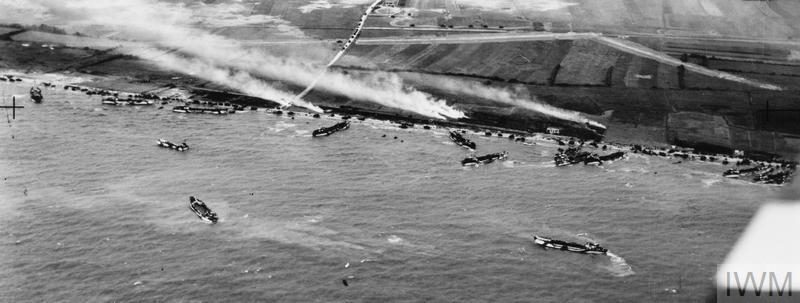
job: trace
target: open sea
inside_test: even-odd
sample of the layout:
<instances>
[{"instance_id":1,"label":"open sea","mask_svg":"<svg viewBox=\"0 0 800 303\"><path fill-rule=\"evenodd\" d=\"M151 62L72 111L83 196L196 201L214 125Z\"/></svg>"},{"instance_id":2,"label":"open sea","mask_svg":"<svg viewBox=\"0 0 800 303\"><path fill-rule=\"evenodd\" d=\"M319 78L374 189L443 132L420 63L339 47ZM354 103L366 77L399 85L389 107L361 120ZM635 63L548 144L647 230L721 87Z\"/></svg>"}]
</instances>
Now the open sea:
<instances>
[{"instance_id":1,"label":"open sea","mask_svg":"<svg viewBox=\"0 0 800 303\"><path fill-rule=\"evenodd\" d=\"M99 98L52 88L44 89L45 102L33 105L26 96L30 85L1 83L4 105L10 105L10 94L22 95L16 120L10 120L11 110L0 109L0 210L6 218L0 222L0 301L5 302L648 302L700 301L713 292L712 276L762 201L778 194L780 188L721 178L722 164L691 162L673 165L674 160L634 155L602 167L554 167L551 160L557 145L542 141L527 145L471 133L467 136L478 144L478 154L509 151L509 160L467 169L459 163L469 152L451 143L444 128L403 130L384 121L355 121L349 130L324 138L311 138L311 130L334 124L339 118L314 119L300 112L296 119L256 111L225 116L176 114L167 107L103 106ZM610 256L592 256L542 249L532 244L532 233L577 242L597 241L614 253ZM221 216L215 226L199 220L187 207L190 194L202 199ZM192 146L185 154L155 146L158 138Z\"/></svg>"}]
</instances>

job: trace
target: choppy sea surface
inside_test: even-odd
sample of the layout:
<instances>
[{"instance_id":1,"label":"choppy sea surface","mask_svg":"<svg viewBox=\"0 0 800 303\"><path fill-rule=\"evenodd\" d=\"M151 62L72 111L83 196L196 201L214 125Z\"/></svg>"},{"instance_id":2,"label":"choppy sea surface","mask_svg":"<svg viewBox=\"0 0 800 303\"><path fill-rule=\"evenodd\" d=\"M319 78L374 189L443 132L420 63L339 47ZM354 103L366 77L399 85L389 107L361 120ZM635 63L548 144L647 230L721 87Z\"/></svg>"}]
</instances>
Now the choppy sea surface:
<instances>
[{"instance_id":1,"label":"choppy sea surface","mask_svg":"<svg viewBox=\"0 0 800 303\"><path fill-rule=\"evenodd\" d=\"M475 168L463 168L459 162L469 152L449 142L445 128L402 130L384 121L355 121L349 130L326 138L310 138L313 129L334 124L338 118L313 119L301 113L295 120L262 112L240 113L222 117L180 114L155 107L102 106L99 98L57 89L45 89L45 103L35 105L22 96L16 120L4 109L0 129L0 211L5 215L0 224L0 302L104 302L108 301L203 302L287 301L304 302L589 302L698 301L712 293L712 275L763 200L776 195L778 188L722 178L723 165L708 163L673 164L672 160L635 155L602 167L553 167L551 158L557 146L544 142L526 146L503 138L468 134L478 145L478 154L509 151L509 160ZM590 256L542 249L532 244L532 233L573 241L599 241L613 256ZM190 194L203 200L222 217L217 225L203 223L187 208ZM157 138L188 143L193 149L184 153L156 147ZM5 95L26 95L28 86L2 84Z\"/></svg>"}]
</instances>

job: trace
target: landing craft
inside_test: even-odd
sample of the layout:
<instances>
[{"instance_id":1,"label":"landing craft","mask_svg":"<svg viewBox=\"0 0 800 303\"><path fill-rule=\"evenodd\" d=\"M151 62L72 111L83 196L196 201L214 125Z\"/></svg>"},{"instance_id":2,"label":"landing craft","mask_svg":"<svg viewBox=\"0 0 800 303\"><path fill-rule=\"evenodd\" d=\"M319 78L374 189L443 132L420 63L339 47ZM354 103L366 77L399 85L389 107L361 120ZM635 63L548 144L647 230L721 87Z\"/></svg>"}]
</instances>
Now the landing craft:
<instances>
[{"instance_id":1,"label":"landing craft","mask_svg":"<svg viewBox=\"0 0 800 303\"><path fill-rule=\"evenodd\" d=\"M213 224L218 221L218 216L215 212L211 211L206 204L202 201L190 195L189 202L189 206L192 211L202 220Z\"/></svg>"},{"instance_id":2,"label":"landing craft","mask_svg":"<svg viewBox=\"0 0 800 303\"><path fill-rule=\"evenodd\" d=\"M454 131L450 131L449 136L452 141L457 144L463 147L473 150L476 148L476 144L472 141L469 140L465 138L460 134Z\"/></svg>"},{"instance_id":3,"label":"landing craft","mask_svg":"<svg viewBox=\"0 0 800 303\"><path fill-rule=\"evenodd\" d=\"M497 160L502 160L507 158L508 154L506 151L499 153L495 153L482 156L474 157L469 157L462 160L461 162L463 166L471 165L478 166L482 164L488 164L493 162Z\"/></svg>"},{"instance_id":4,"label":"landing craft","mask_svg":"<svg viewBox=\"0 0 800 303\"><path fill-rule=\"evenodd\" d=\"M315 137L324 136L328 136L334 133L348 129L350 125L350 121L344 120L346 121L340 122L330 127L324 127L313 131L312 136Z\"/></svg>"},{"instance_id":5,"label":"landing craft","mask_svg":"<svg viewBox=\"0 0 800 303\"><path fill-rule=\"evenodd\" d=\"M608 250L602 247L597 243L588 242L585 244L581 244L577 243L551 239L546 237L541 237L534 234L534 243L543 247L544 248L548 248L573 252L587 254L594 254L603 255L607 254Z\"/></svg>"},{"instance_id":6,"label":"landing craft","mask_svg":"<svg viewBox=\"0 0 800 303\"><path fill-rule=\"evenodd\" d=\"M35 86L30 89L30 96L31 100L35 103L41 103L43 100L43 98L41 90L38 86Z\"/></svg>"}]
</instances>

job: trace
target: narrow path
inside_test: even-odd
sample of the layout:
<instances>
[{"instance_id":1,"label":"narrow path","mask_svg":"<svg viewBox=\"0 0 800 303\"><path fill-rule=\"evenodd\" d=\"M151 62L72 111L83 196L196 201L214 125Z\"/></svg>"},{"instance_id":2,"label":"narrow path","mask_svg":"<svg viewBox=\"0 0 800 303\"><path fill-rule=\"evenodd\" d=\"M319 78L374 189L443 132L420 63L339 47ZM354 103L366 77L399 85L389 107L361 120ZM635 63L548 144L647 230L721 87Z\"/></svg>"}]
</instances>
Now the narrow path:
<instances>
[{"instance_id":1,"label":"narrow path","mask_svg":"<svg viewBox=\"0 0 800 303\"><path fill-rule=\"evenodd\" d=\"M598 42L621 51L642 57L654 60L661 63L673 66L683 66L688 70L704 75L740 83L757 88L768 90L782 91L781 87L771 84L749 79L729 73L711 69L695 64L681 61L678 59L661 52L652 49L640 44L621 39L602 36L598 36L593 39Z\"/></svg>"},{"instance_id":2,"label":"narrow path","mask_svg":"<svg viewBox=\"0 0 800 303\"><path fill-rule=\"evenodd\" d=\"M362 15L359 23L357 27L354 32L342 48L332 60L327 64L325 68L312 82L307 88L295 97L295 101L301 99L307 95L311 90L313 90L318 83L324 76L328 69L336 63L358 39L364 26L366 21L369 16L377 7L383 0L377 0L369 6L366 12Z\"/></svg>"}]
</instances>

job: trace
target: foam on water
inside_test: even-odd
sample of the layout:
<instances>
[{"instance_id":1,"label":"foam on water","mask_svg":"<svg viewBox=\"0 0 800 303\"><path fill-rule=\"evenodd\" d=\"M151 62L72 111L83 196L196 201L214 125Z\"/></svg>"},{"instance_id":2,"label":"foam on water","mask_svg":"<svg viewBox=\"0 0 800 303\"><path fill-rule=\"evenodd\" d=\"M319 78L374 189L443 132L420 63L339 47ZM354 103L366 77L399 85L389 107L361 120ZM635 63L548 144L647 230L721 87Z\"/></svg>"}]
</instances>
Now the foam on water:
<instances>
[{"instance_id":1,"label":"foam on water","mask_svg":"<svg viewBox=\"0 0 800 303\"><path fill-rule=\"evenodd\" d=\"M603 267L606 269L613 275L617 277L624 277L634 275L635 273L632 268L625 259L611 252L606 252L610 259L611 264Z\"/></svg>"}]
</instances>

